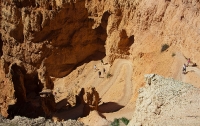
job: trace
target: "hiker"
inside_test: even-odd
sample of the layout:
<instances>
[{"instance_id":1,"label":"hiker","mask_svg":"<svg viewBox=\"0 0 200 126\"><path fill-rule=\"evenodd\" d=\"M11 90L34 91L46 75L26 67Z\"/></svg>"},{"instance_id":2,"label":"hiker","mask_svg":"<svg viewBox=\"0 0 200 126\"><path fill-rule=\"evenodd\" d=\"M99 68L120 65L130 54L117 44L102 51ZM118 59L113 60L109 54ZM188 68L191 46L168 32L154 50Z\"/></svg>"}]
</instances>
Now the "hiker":
<instances>
[{"instance_id":1,"label":"hiker","mask_svg":"<svg viewBox=\"0 0 200 126\"><path fill-rule=\"evenodd\" d=\"M103 72L105 75L106 71L105 68L103 68Z\"/></svg>"},{"instance_id":2,"label":"hiker","mask_svg":"<svg viewBox=\"0 0 200 126\"><path fill-rule=\"evenodd\" d=\"M96 72L97 68L96 65L94 65L94 69Z\"/></svg>"},{"instance_id":3,"label":"hiker","mask_svg":"<svg viewBox=\"0 0 200 126\"><path fill-rule=\"evenodd\" d=\"M104 65L104 63L102 59L101 60L101 64Z\"/></svg>"},{"instance_id":4,"label":"hiker","mask_svg":"<svg viewBox=\"0 0 200 126\"><path fill-rule=\"evenodd\" d=\"M101 76L101 71L99 71L98 73L99 75L99 79Z\"/></svg>"},{"instance_id":5,"label":"hiker","mask_svg":"<svg viewBox=\"0 0 200 126\"><path fill-rule=\"evenodd\" d=\"M187 65L187 68L191 62L189 57Z\"/></svg>"},{"instance_id":6,"label":"hiker","mask_svg":"<svg viewBox=\"0 0 200 126\"><path fill-rule=\"evenodd\" d=\"M187 73L186 72L186 64L184 64L183 67L183 74Z\"/></svg>"}]
</instances>

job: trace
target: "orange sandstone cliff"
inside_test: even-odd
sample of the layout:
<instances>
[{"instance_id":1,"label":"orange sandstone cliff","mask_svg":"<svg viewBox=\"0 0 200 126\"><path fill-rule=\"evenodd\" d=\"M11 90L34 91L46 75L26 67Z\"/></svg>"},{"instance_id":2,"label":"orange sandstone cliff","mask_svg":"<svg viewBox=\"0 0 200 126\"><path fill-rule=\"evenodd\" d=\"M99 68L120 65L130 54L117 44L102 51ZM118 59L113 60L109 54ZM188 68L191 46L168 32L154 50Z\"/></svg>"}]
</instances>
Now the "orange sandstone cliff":
<instances>
[{"instance_id":1,"label":"orange sandstone cliff","mask_svg":"<svg viewBox=\"0 0 200 126\"><path fill-rule=\"evenodd\" d=\"M196 0L161 0L157 1L151 0L47 0L1 0L1 37L0 41L1 67L1 78L2 92L0 100L1 113L5 116L16 114L22 114L16 112L22 107L30 106L32 107L22 111L31 110L36 116L44 114L40 109L49 115L53 112L55 99L51 96L54 85L51 77L58 78L65 77L73 70L83 63L93 60L99 60L105 57L108 59L108 63L112 64L117 58L127 59L132 62L134 71L132 77L135 81L134 91L143 84L141 82L144 73L149 73L153 72L179 79L177 74L173 68L166 69L173 63L172 59L166 58L165 54L160 53L161 45L166 44L170 45L167 53L179 52L187 58L190 57L198 66L200 62L199 54L200 50L200 42L199 29L200 25L199 18L199 14L200 2ZM36 99L42 95L45 94L46 102L53 101L48 105L44 105L40 108L39 102L44 103L44 98ZM34 113L38 107L38 112ZM135 97L138 94L133 93Z\"/></svg>"}]
</instances>

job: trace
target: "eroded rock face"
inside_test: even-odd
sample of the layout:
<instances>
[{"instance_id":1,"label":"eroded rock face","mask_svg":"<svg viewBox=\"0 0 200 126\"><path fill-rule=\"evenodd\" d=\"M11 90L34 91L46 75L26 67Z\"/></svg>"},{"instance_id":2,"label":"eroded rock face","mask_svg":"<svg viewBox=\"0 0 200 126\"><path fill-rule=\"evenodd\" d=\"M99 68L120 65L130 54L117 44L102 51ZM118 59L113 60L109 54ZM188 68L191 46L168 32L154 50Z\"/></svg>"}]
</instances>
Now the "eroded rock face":
<instances>
[{"instance_id":1,"label":"eroded rock face","mask_svg":"<svg viewBox=\"0 0 200 126\"><path fill-rule=\"evenodd\" d=\"M38 78L40 82L39 84L42 90L51 89L51 91L54 87L53 81L51 79L46 68L45 63L46 59L44 59L41 64L40 68L37 70L38 74Z\"/></svg>"},{"instance_id":2,"label":"eroded rock face","mask_svg":"<svg viewBox=\"0 0 200 126\"><path fill-rule=\"evenodd\" d=\"M94 21L88 18L88 13L85 7L85 2L80 0L76 1L76 3L66 0L62 2L58 0L44 1L31 0L27 2L23 1L4 1L1 3L2 9L2 19L1 23L2 31L3 49L4 55L6 62L13 62L14 58L21 60L25 65L24 66L28 73L35 73L44 58L47 58L46 63L47 70L51 76L62 77L69 73L77 63L81 62L89 56L95 53L96 51L105 52L104 45L107 36L105 30L106 23L104 27L99 26L96 30L92 30L92 26Z\"/></svg>"},{"instance_id":3,"label":"eroded rock face","mask_svg":"<svg viewBox=\"0 0 200 126\"><path fill-rule=\"evenodd\" d=\"M137 50L137 48L145 44L152 43L158 40L160 41L160 45L166 43L169 45L175 45L186 57L190 57L195 60L194 62L200 63L200 60L197 55L199 55L199 42L200 38L199 35L199 31L195 28L199 27L199 11L200 1L180 0L163 0L156 2L152 0L95 0L88 0L86 4L89 14L90 18L94 19L95 21L93 28L97 27L101 22L102 17L105 12L111 13L108 19L107 32L108 36L106 42L106 54L111 62L118 57L122 58L126 58L129 53L133 55L142 52L149 52L146 50ZM153 39L146 39L152 35ZM131 50L127 49L131 46Z\"/></svg>"},{"instance_id":4,"label":"eroded rock face","mask_svg":"<svg viewBox=\"0 0 200 126\"><path fill-rule=\"evenodd\" d=\"M195 125L200 123L200 121L198 120L200 111L199 108L199 95L200 91L199 89L192 86L192 85L166 78L163 77L158 75L152 74L148 75L145 75L146 83L144 87L139 90L139 94L138 98L136 102L136 108L133 114L132 120L129 122L129 126L153 125L164 125L162 124L169 125ZM194 117L195 115L195 118L191 118L189 117Z\"/></svg>"},{"instance_id":5,"label":"eroded rock face","mask_svg":"<svg viewBox=\"0 0 200 126\"><path fill-rule=\"evenodd\" d=\"M10 78L10 84L14 86L16 102L21 104L30 101L34 98L39 96L39 92L46 89L53 89L54 86L50 76L58 77L62 77L68 74L76 65L84 60L88 57L97 53L102 53L102 56L105 56L105 49L104 47L107 36L106 31L107 22L105 20L104 24L100 25L94 29L92 29L94 22L93 20L88 18L88 12L85 6L85 1L80 0L76 1L66 0L62 1L58 0L52 0L48 1L44 0L10 0L8 1L1 1L1 42L1 46L2 64L6 77ZM20 65L15 63L20 61Z\"/></svg>"},{"instance_id":6,"label":"eroded rock face","mask_svg":"<svg viewBox=\"0 0 200 126\"><path fill-rule=\"evenodd\" d=\"M200 63L200 58L198 58L200 50L200 38L198 29L199 25L199 1L183 0L164 0L156 2L152 0L75 0L77 1L69 0L1 0L1 24L0 54L4 58L3 68L6 75L9 73L9 68L12 68L14 63L20 61L21 65L14 64L14 71L20 79L16 79L15 75L13 79L19 82L23 93L19 94L25 101L34 95L36 97L43 87L52 89L52 84L48 85L47 83L51 81L49 76L62 77L66 75L79 63L83 61L88 57L97 53L102 53L104 57L106 54L110 63L111 63L117 58L129 58L129 54L134 55L147 50L137 50L137 47L149 43L148 36L152 36L152 44L154 40L158 40L162 43L166 43L170 45L175 45L187 57L191 57L197 65ZM41 66L43 59L45 59L45 71L37 71ZM39 73L43 74L48 73L44 80L37 74ZM16 82L11 82L9 83L16 87ZM38 82L42 80L43 85L39 86Z\"/></svg>"}]
</instances>

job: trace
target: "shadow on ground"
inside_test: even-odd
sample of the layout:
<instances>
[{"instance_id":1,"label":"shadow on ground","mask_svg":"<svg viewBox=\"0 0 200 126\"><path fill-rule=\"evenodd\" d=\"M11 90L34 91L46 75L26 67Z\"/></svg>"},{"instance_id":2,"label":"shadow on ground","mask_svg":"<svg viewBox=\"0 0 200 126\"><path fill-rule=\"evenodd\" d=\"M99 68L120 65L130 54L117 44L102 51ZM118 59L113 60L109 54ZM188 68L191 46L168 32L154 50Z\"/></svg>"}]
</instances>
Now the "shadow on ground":
<instances>
[{"instance_id":1,"label":"shadow on ground","mask_svg":"<svg viewBox=\"0 0 200 126\"><path fill-rule=\"evenodd\" d=\"M85 117L83 116L84 112L83 113L84 109L84 105L82 104L81 104L80 105L73 107L69 109L65 109L61 108L52 116L59 117L57 118L65 120L72 119L76 119L80 117ZM98 114L103 118L104 118L106 117L102 114L100 113L110 113L118 111L122 108L125 107L114 102L106 102L108 103L104 103L99 106ZM67 100L63 100L58 103L57 102L58 107L60 104L64 105L62 104L67 104L67 102L66 102Z\"/></svg>"},{"instance_id":2,"label":"shadow on ground","mask_svg":"<svg viewBox=\"0 0 200 126\"><path fill-rule=\"evenodd\" d=\"M62 100L57 103L56 104L56 108L57 110L64 109L68 109L70 106L71 108L71 106L68 101L66 97L65 99Z\"/></svg>"},{"instance_id":3,"label":"shadow on ground","mask_svg":"<svg viewBox=\"0 0 200 126\"><path fill-rule=\"evenodd\" d=\"M104 103L99 106L99 112L104 113L110 113L118 111L122 108L125 107L114 102L106 102L108 103Z\"/></svg>"},{"instance_id":4,"label":"shadow on ground","mask_svg":"<svg viewBox=\"0 0 200 126\"><path fill-rule=\"evenodd\" d=\"M68 110L61 109L56 112L53 116L58 117L60 119L66 120L71 119L76 119L80 117L82 117L83 113L83 109L84 105L82 104L80 105L79 105L75 107L73 107Z\"/></svg>"}]
</instances>

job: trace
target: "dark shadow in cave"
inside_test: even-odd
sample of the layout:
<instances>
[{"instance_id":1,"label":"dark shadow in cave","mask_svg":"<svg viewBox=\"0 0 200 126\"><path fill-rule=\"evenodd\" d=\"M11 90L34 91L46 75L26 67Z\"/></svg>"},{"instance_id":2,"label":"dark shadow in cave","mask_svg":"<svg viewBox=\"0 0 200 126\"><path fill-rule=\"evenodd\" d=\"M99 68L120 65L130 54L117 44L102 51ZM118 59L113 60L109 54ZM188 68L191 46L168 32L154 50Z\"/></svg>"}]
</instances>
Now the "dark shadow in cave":
<instances>
[{"instance_id":1,"label":"dark shadow in cave","mask_svg":"<svg viewBox=\"0 0 200 126\"><path fill-rule=\"evenodd\" d=\"M22 1L13 1L15 5L19 8L28 7L36 7L36 1L34 0L26 0Z\"/></svg>"},{"instance_id":2,"label":"dark shadow in cave","mask_svg":"<svg viewBox=\"0 0 200 126\"><path fill-rule=\"evenodd\" d=\"M97 36L96 42L101 45L101 46L100 50L95 51L92 55L89 56L84 60L78 64L76 65L74 69L75 69L79 66L83 65L85 63L89 63L91 61L97 61L102 59L106 56L105 51L105 44L107 37L107 32L106 30L108 22L108 17L109 19L110 14L109 12L105 12L102 17L101 22L101 23L95 30L98 37Z\"/></svg>"},{"instance_id":3,"label":"dark shadow in cave","mask_svg":"<svg viewBox=\"0 0 200 126\"><path fill-rule=\"evenodd\" d=\"M40 98L39 93L41 90L41 89L38 84L38 78L36 74L30 74L32 75L26 74L25 68L24 70L23 67L18 66L15 62L15 64L10 64L12 65L10 71L10 73L12 77L12 81L14 86L16 102L14 105L10 105L8 108L8 114L9 114L8 118L10 119L15 118L13 117L17 115L21 116L25 116L31 118L35 118L39 116L45 116L45 115L42 108L40 104Z\"/></svg>"},{"instance_id":4,"label":"dark shadow in cave","mask_svg":"<svg viewBox=\"0 0 200 126\"><path fill-rule=\"evenodd\" d=\"M36 107L29 101L30 102L25 102L22 104L14 105L10 105L8 109L8 114L10 115L6 118L11 119L12 119L16 116L24 116L30 118L36 118L40 116L44 116L45 118L45 114L43 113L43 109L40 107Z\"/></svg>"},{"instance_id":5,"label":"dark shadow in cave","mask_svg":"<svg viewBox=\"0 0 200 126\"><path fill-rule=\"evenodd\" d=\"M59 118L60 119L68 120L69 119L77 119L82 116L83 112L83 108L84 106L85 105L81 104L80 105L73 107L67 110L64 110L62 109L54 114L54 116Z\"/></svg>"},{"instance_id":6,"label":"dark shadow in cave","mask_svg":"<svg viewBox=\"0 0 200 126\"><path fill-rule=\"evenodd\" d=\"M72 107L71 106L69 103L67 98L64 99L56 103L56 108L58 111L56 112L60 112L68 109Z\"/></svg>"},{"instance_id":7,"label":"dark shadow in cave","mask_svg":"<svg viewBox=\"0 0 200 126\"><path fill-rule=\"evenodd\" d=\"M15 96L17 99L17 104L20 104L25 102L26 100L26 91L24 85L24 75L26 72L25 70L21 68L15 63L16 64L10 64L12 65L10 71L11 71L10 73L12 77L12 81L14 85L15 92Z\"/></svg>"}]
</instances>

